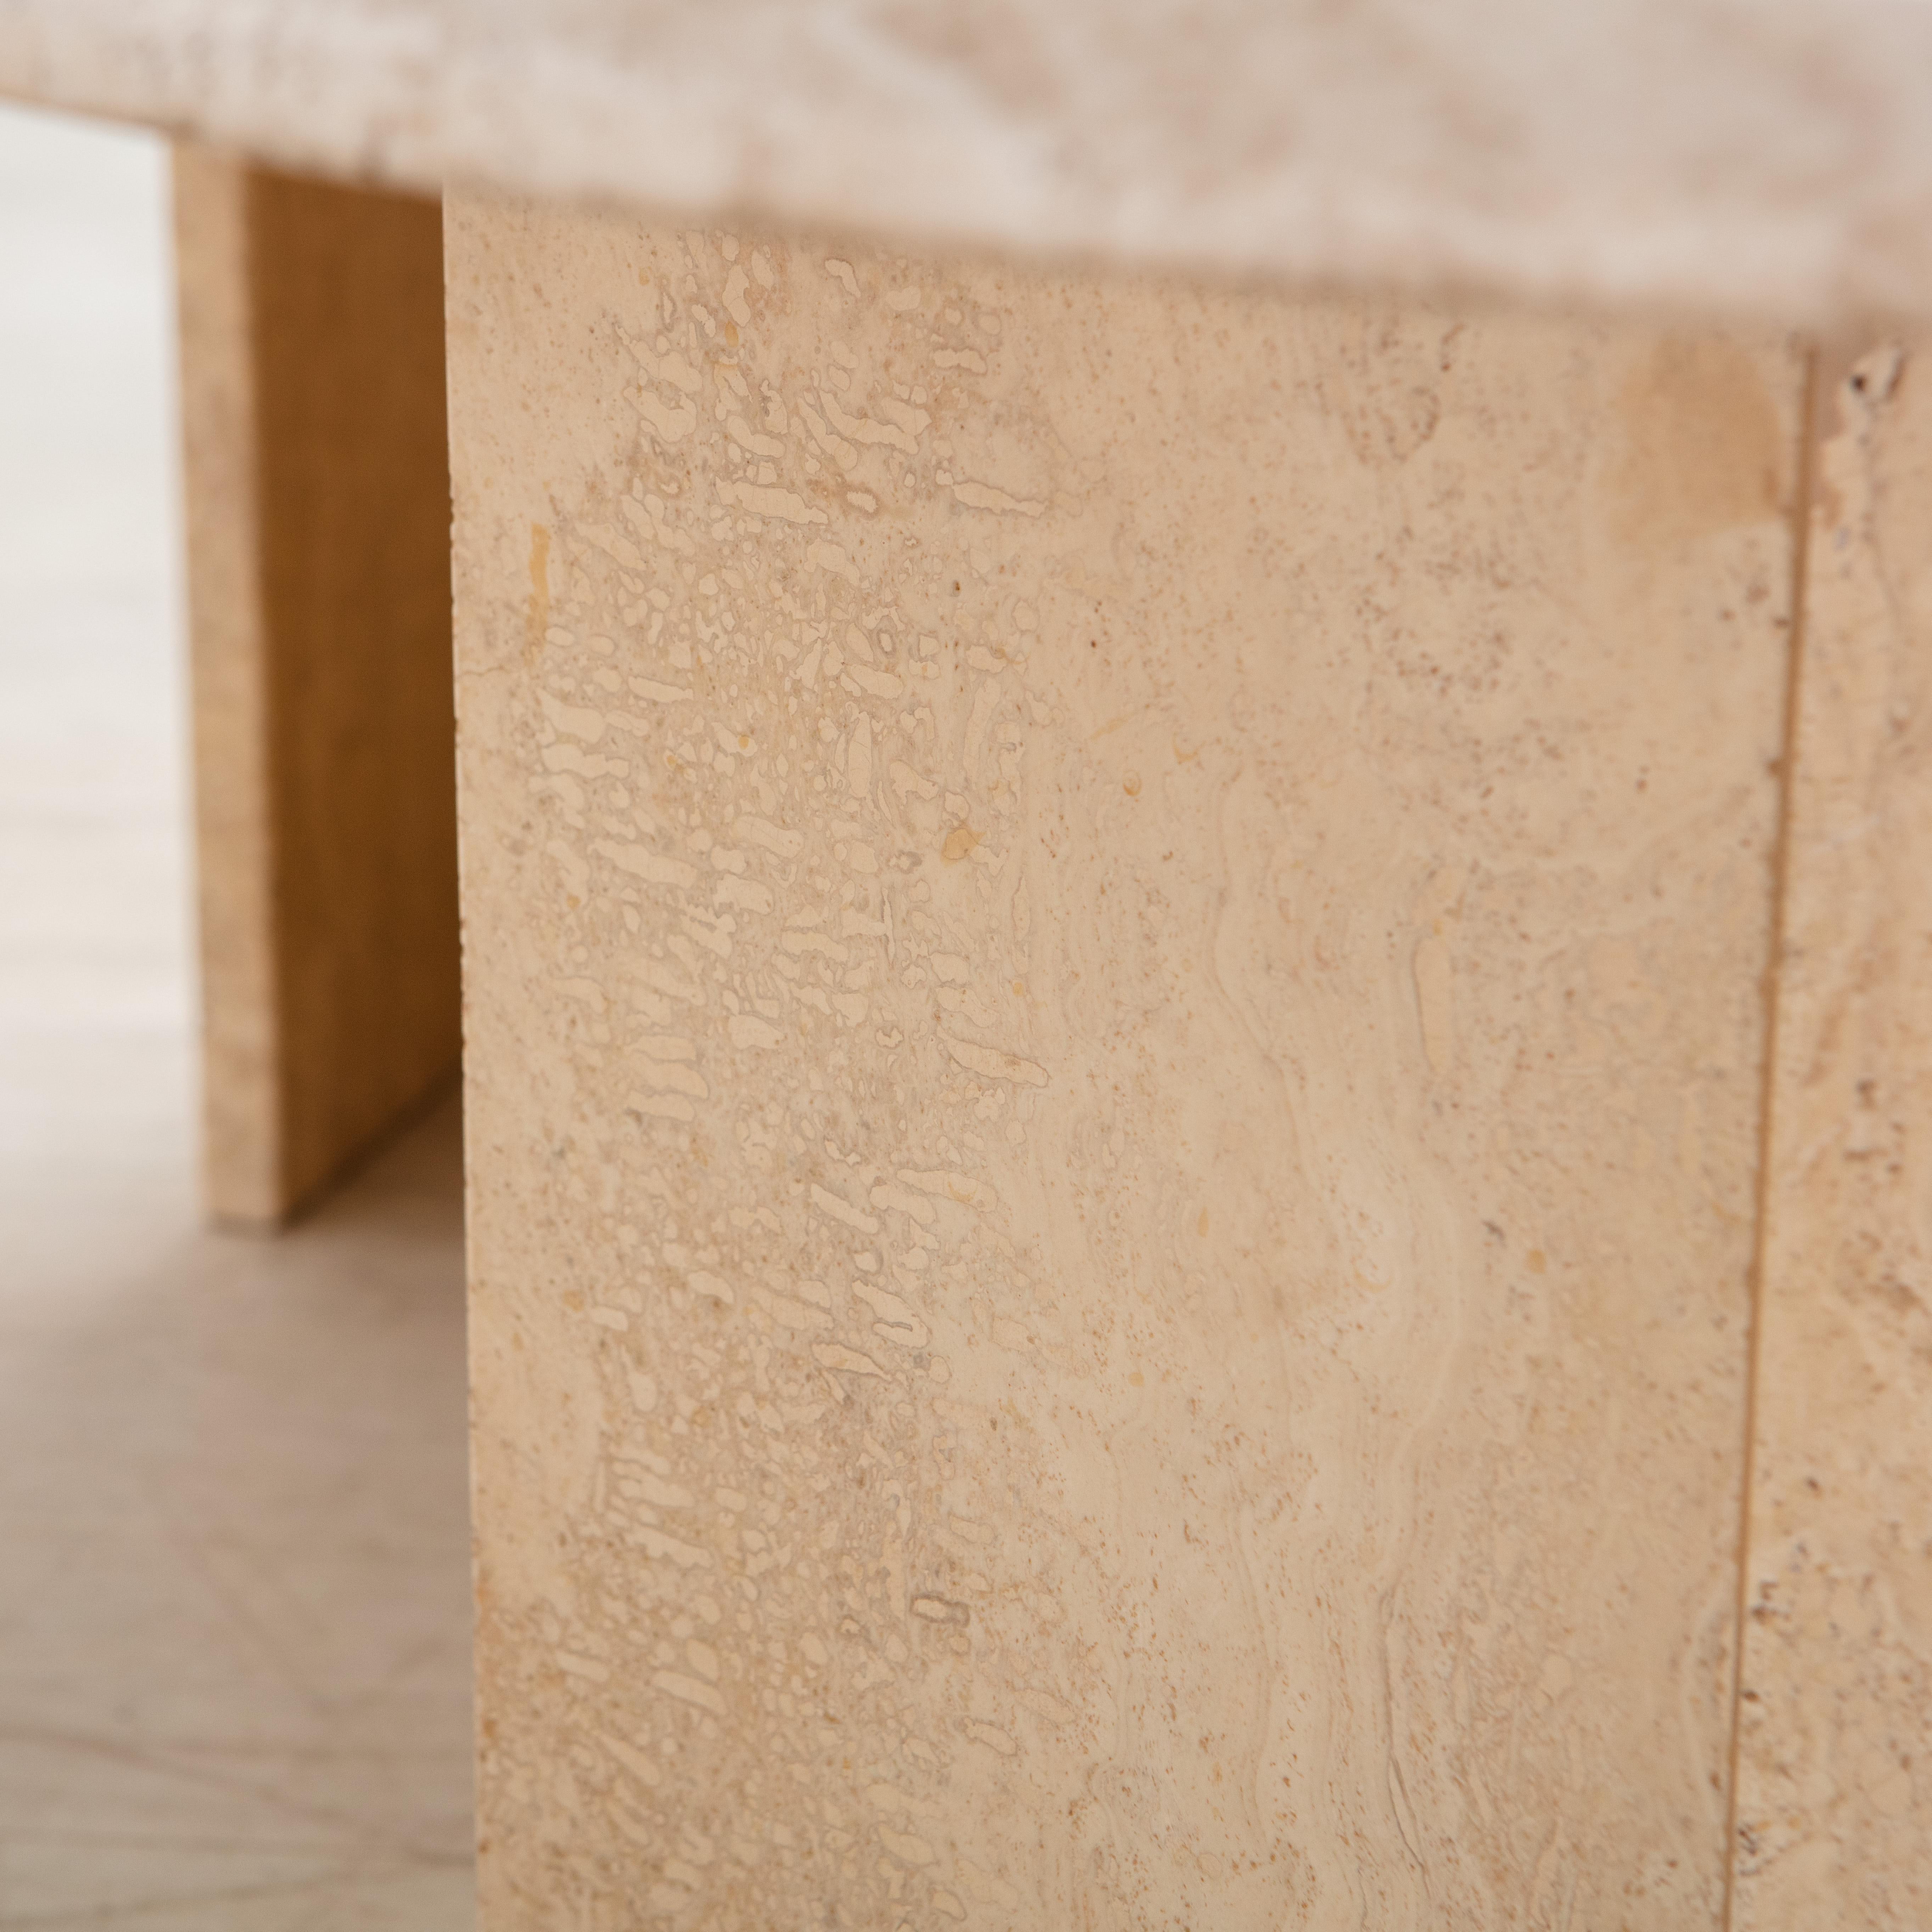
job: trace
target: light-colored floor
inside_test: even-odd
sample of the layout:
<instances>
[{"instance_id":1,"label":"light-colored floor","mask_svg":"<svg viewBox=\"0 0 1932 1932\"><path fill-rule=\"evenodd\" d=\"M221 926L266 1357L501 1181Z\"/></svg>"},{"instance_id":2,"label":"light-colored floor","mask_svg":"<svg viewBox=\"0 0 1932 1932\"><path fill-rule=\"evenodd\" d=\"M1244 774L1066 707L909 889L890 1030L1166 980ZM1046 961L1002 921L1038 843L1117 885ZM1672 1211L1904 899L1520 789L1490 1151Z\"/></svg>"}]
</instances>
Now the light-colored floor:
<instances>
[{"instance_id":1,"label":"light-colored floor","mask_svg":"<svg viewBox=\"0 0 1932 1932\"><path fill-rule=\"evenodd\" d=\"M273 1243L202 1234L194 1208L189 892L172 468L164 154L150 140L0 111L0 1926L210 1932L325 1932L336 1927L441 1932L470 1924L468 1609L458 1123L452 1108L416 1132L300 1232Z\"/></svg>"}]
</instances>

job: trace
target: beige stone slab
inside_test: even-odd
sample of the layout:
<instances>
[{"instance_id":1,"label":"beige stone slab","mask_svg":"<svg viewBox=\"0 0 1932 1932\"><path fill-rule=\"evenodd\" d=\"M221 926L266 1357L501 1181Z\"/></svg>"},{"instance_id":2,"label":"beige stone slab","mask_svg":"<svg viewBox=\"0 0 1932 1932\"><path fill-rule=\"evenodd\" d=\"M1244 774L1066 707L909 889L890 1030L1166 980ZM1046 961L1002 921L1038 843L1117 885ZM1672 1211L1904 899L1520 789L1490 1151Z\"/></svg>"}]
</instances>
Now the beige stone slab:
<instances>
[{"instance_id":1,"label":"beige stone slab","mask_svg":"<svg viewBox=\"0 0 1932 1932\"><path fill-rule=\"evenodd\" d=\"M1802 358L1780 345L1407 312L854 254L459 198L447 210L465 904L484 1925L1714 1928L1722 1912L1751 1254Z\"/></svg>"},{"instance_id":2,"label":"beige stone slab","mask_svg":"<svg viewBox=\"0 0 1932 1932\"><path fill-rule=\"evenodd\" d=\"M1745 1667L1740 1724L1736 1927L1742 1932L1820 1928L1906 1929L1932 1923L1932 1318L1927 1312L1932 1226L1932 364L1894 344L1882 346L1823 379L1789 851L1757 1397Z\"/></svg>"},{"instance_id":3,"label":"beige stone slab","mask_svg":"<svg viewBox=\"0 0 1932 1932\"><path fill-rule=\"evenodd\" d=\"M452 1072L460 1049L440 213L435 203L304 182L184 146L176 170L203 997L206 1195L218 1219L273 1223L309 1197Z\"/></svg>"},{"instance_id":4,"label":"beige stone slab","mask_svg":"<svg viewBox=\"0 0 1932 1932\"><path fill-rule=\"evenodd\" d=\"M726 219L854 228L908 244L1100 256L1364 290L1464 291L1822 323L1873 313L1932 314L1932 21L1919 0L0 0L0 92L184 130L286 166L436 188L451 182Z\"/></svg>"}]
</instances>

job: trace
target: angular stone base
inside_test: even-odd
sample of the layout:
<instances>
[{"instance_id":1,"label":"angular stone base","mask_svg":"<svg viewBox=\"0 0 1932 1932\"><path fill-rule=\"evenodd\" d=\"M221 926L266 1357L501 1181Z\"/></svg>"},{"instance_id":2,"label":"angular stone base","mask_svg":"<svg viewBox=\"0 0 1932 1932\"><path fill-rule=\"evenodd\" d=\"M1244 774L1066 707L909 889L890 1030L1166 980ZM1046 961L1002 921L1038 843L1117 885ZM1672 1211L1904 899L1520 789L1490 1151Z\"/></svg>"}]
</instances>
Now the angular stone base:
<instances>
[{"instance_id":1,"label":"angular stone base","mask_svg":"<svg viewBox=\"0 0 1932 1932\"><path fill-rule=\"evenodd\" d=\"M1884 346L1820 380L1816 484L1810 494L1802 698L1794 748L1767 1190L1744 1676L1738 1753L1736 1924L1756 1932L1803 1932L1826 1925L1912 1932L1932 1922L1932 364Z\"/></svg>"},{"instance_id":2,"label":"angular stone base","mask_svg":"<svg viewBox=\"0 0 1932 1932\"><path fill-rule=\"evenodd\" d=\"M308 182L185 145L176 156L203 998L206 1197L219 1220L277 1223L454 1076L460 1042L440 220L433 202Z\"/></svg>"},{"instance_id":3,"label":"angular stone base","mask_svg":"<svg viewBox=\"0 0 1932 1932\"><path fill-rule=\"evenodd\" d=\"M1725 1911L1748 1386L1806 363L1789 345L1362 308L819 248L470 200L447 209L469 1042L484 1897L490 1927L1716 1927Z\"/></svg>"}]
</instances>

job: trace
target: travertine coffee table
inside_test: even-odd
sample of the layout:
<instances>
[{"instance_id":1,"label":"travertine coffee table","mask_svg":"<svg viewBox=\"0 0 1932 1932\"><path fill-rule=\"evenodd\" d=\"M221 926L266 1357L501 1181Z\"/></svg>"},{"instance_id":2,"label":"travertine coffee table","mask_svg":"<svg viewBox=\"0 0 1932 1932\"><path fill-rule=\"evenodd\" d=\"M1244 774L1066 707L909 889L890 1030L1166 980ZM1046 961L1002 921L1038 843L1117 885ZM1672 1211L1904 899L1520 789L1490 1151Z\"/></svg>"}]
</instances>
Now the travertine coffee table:
<instances>
[{"instance_id":1,"label":"travertine coffee table","mask_svg":"<svg viewBox=\"0 0 1932 1932\"><path fill-rule=\"evenodd\" d=\"M232 17L204 41L12 0L0 29L15 87L182 123L284 162L453 184L434 208L185 148L178 172L208 953L212 1192L220 1212L273 1220L431 1088L456 1047L444 586L454 584L478 1616L481 1868L486 1928L1920 1928L1932 1903L1932 372L1871 310L1932 311L1918 16L1871 5L1816 88L1823 16L1610 10L1576 42L1470 8L1444 112L1376 176L1348 106L1394 100L1389 21L1138 14L1142 42L1078 8L1060 26L927 7L884 23L771 13L728 86L730 10L544 28L398 5ZM1147 106L1191 19L1219 51L1226 110L1198 126ZM1650 58L1672 34L1760 37L1706 85L1706 148ZM1267 148L1282 31L1335 86ZM1148 85L1100 104L1068 82L1086 34ZM620 111L631 86L669 102L687 172ZM437 290L446 307L452 566L442 544ZM1409 276L1402 300L1305 293L1310 276ZM968 82L1062 149L993 141ZM1469 290L1588 298L1588 314L1479 302ZM895 33L927 64L883 80L866 62ZM823 116L875 95L904 110L838 133Z\"/></svg>"}]
</instances>

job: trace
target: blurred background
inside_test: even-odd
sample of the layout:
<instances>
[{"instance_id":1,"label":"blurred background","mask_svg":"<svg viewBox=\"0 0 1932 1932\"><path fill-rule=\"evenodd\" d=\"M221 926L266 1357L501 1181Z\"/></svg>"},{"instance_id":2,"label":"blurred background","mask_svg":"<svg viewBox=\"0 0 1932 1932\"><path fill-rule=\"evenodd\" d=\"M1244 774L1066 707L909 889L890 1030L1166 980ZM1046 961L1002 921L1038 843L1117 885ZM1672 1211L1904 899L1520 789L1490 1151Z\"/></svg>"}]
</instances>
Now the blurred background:
<instances>
[{"instance_id":1,"label":"blurred background","mask_svg":"<svg viewBox=\"0 0 1932 1932\"><path fill-rule=\"evenodd\" d=\"M203 1232L196 1195L192 907L166 145L151 136L22 110L0 110L0 1925L279 1932L350 1926L437 1932L472 1922L468 1566L459 1118L446 1106L290 1234L268 1239Z\"/></svg>"}]
</instances>

